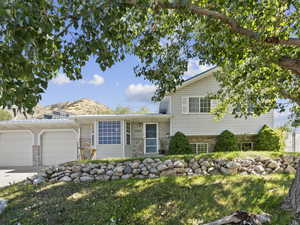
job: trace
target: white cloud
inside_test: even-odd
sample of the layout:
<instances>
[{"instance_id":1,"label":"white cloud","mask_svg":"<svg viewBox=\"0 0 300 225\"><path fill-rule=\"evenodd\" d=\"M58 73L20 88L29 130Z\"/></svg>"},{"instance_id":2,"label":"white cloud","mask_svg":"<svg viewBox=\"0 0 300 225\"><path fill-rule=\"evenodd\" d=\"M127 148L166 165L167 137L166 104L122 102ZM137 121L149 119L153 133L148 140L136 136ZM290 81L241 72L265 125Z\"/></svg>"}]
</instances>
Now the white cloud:
<instances>
[{"instance_id":1,"label":"white cloud","mask_svg":"<svg viewBox=\"0 0 300 225\"><path fill-rule=\"evenodd\" d=\"M98 86L103 84L104 82L104 78L101 76L97 74L94 74L93 77L93 79L88 81L88 83L94 85Z\"/></svg>"},{"instance_id":2,"label":"white cloud","mask_svg":"<svg viewBox=\"0 0 300 225\"><path fill-rule=\"evenodd\" d=\"M134 84L132 84L128 86L126 90L126 95L128 99L128 100L132 101L143 102L151 102L151 99L154 94L156 87L153 85Z\"/></svg>"},{"instance_id":3,"label":"white cloud","mask_svg":"<svg viewBox=\"0 0 300 225\"><path fill-rule=\"evenodd\" d=\"M53 83L59 85L61 85L66 84L71 82L69 78L63 73L58 73L58 75L53 79L52 80Z\"/></svg>"},{"instance_id":4,"label":"white cloud","mask_svg":"<svg viewBox=\"0 0 300 225\"><path fill-rule=\"evenodd\" d=\"M195 75L200 73L211 68L213 66L209 65L199 65L199 61L195 59L193 59L188 62L188 69L184 74L184 78L188 78Z\"/></svg>"}]
</instances>

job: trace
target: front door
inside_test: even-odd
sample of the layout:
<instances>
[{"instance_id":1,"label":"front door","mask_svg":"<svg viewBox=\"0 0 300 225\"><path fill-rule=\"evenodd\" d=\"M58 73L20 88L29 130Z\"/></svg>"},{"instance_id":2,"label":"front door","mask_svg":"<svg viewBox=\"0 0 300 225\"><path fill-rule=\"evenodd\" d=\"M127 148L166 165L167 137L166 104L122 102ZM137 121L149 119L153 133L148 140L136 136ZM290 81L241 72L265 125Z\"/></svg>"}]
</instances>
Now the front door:
<instances>
[{"instance_id":1,"label":"front door","mask_svg":"<svg viewBox=\"0 0 300 225\"><path fill-rule=\"evenodd\" d=\"M145 124L144 125L144 148L146 154L150 154L157 153L158 151L158 124L154 123L147 123Z\"/></svg>"}]
</instances>

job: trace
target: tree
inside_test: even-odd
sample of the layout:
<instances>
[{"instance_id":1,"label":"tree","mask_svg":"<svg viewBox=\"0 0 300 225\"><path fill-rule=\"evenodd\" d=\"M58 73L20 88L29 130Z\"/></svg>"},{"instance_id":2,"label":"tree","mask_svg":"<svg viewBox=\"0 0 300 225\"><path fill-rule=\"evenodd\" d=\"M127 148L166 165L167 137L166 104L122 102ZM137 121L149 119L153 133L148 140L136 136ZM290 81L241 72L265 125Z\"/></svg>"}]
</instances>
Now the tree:
<instances>
[{"instance_id":1,"label":"tree","mask_svg":"<svg viewBox=\"0 0 300 225\"><path fill-rule=\"evenodd\" d=\"M140 64L135 67L136 76L142 76L151 81L158 87L155 100L162 98L166 92L172 92L183 81L182 77L190 60L198 60L200 64L213 64L223 68L215 75L221 87L216 97L221 100L215 112L220 116L224 113L229 105L240 109L236 116L248 116L247 109L249 104L254 106L253 115L259 115L275 108L285 109L283 104L277 102L278 98L285 99L294 104L294 111L299 111L300 99L300 20L300 2L296 0L283 1L279 0L265 1L218 1L196 0L104 0L92 1L70 0L39 0L11 1L0 1L0 97L0 105L9 108L15 105L21 110L25 110L30 113L41 97L51 79L61 70L72 80L81 79L81 69L86 63L90 56L94 56L101 69L105 70L129 55L138 56Z\"/></svg>"},{"instance_id":2,"label":"tree","mask_svg":"<svg viewBox=\"0 0 300 225\"><path fill-rule=\"evenodd\" d=\"M256 138L255 143L255 150L272 151L279 151L283 150L284 146L283 145L284 141L281 139L283 139L282 135L283 137L282 131L280 134L277 130L277 132L271 128L267 125L264 125L259 131Z\"/></svg>"},{"instance_id":3,"label":"tree","mask_svg":"<svg viewBox=\"0 0 300 225\"><path fill-rule=\"evenodd\" d=\"M0 110L0 121L3 120L11 120L12 119L12 115L7 111L5 110Z\"/></svg>"},{"instance_id":4,"label":"tree","mask_svg":"<svg viewBox=\"0 0 300 225\"><path fill-rule=\"evenodd\" d=\"M217 138L215 148L214 150L218 152L234 151L238 151L239 149L238 145L237 140L234 134L228 130L224 130L221 134L217 136Z\"/></svg>"},{"instance_id":5,"label":"tree","mask_svg":"<svg viewBox=\"0 0 300 225\"><path fill-rule=\"evenodd\" d=\"M150 112L149 108L146 107L146 106L144 106L140 108L136 113L141 114L151 113Z\"/></svg>"},{"instance_id":6,"label":"tree","mask_svg":"<svg viewBox=\"0 0 300 225\"><path fill-rule=\"evenodd\" d=\"M174 136L171 137L170 141L168 154L170 155L185 154L192 154L192 148L187 138L184 134L180 132L176 132Z\"/></svg>"},{"instance_id":7,"label":"tree","mask_svg":"<svg viewBox=\"0 0 300 225\"><path fill-rule=\"evenodd\" d=\"M128 114L133 113L132 111L129 107L123 106L117 106L113 112L115 114Z\"/></svg>"}]
</instances>

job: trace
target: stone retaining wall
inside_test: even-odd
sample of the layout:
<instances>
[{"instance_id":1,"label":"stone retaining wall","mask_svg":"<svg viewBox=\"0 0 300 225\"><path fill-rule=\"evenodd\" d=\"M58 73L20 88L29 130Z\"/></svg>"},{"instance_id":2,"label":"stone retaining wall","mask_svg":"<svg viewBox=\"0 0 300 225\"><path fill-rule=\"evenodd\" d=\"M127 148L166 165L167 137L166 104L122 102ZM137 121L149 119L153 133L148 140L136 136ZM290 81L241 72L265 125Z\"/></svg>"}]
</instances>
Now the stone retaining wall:
<instances>
[{"instance_id":1,"label":"stone retaining wall","mask_svg":"<svg viewBox=\"0 0 300 225\"><path fill-rule=\"evenodd\" d=\"M143 160L130 160L122 162L97 163L77 164L70 166L51 167L44 170L40 175L43 180L51 182L64 181L70 181L79 182L99 180L110 180L134 178L153 178L163 176L201 176L221 174L226 175L231 175L238 174L245 175L250 174L261 175L275 173L295 173L299 158L297 157L287 155L276 159L273 159L260 156L257 157L239 158L233 160L215 159L205 158L197 159L193 158L188 160L179 160L173 159L164 161L158 158L146 158Z\"/></svg>"}]
</instances>

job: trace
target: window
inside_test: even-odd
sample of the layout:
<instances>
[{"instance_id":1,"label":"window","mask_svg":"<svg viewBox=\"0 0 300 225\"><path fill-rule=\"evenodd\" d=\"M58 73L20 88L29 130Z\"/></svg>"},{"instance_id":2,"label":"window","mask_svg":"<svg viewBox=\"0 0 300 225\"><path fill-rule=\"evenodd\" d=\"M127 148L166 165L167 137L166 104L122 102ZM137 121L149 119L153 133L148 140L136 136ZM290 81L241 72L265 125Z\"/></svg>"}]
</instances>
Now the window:
<instances>
[{"instance_id":1,"label":"window","mask_svg":"<svg viewBox=\"0 0 300 225\"><path fill-rule=\"evenodd\" d=\"M100 121L98 125L99 137L99 144L121 144L121 122L119 121Z\"/></svg>"},{"instance_id":2,"label":"window","mask_svg":"<svg viewBox=\"0 0 300 225\"><path fill-rule=\"evenodd\" d=\"M208 143L192 143L191 145L193 153L197 154L202 153L208 153Z\"/></svg>"},{"instance_id":3,"label":"window","mask_svg":"<svg viewBox=\"0 0 300 225\"><path fill-rule=\"evenodd\" d=\"M240 143L240 150L242 151L246 151L253 150L253 142L242 142L244 143Z\"/></svg>"},{"instance_id":4,"label":"window","mask_svg":"<svg viewBox=\"0 0 300 225\"><path fill-rule=\"evenodd\" d=\"M129 145L131 144L131 126L130 122L126 122L126 144Z\"/></svg>"},{"instance_id":5,"label":"window","mask_svg":"<svg viewBox=\"0 0 300 225\"><path fill-rule=\"evenodd\" d=\"M209 113L211 108L211 102L209 98L207 97L189 97L189 113Z\"/></svg>"}]
</instances>

